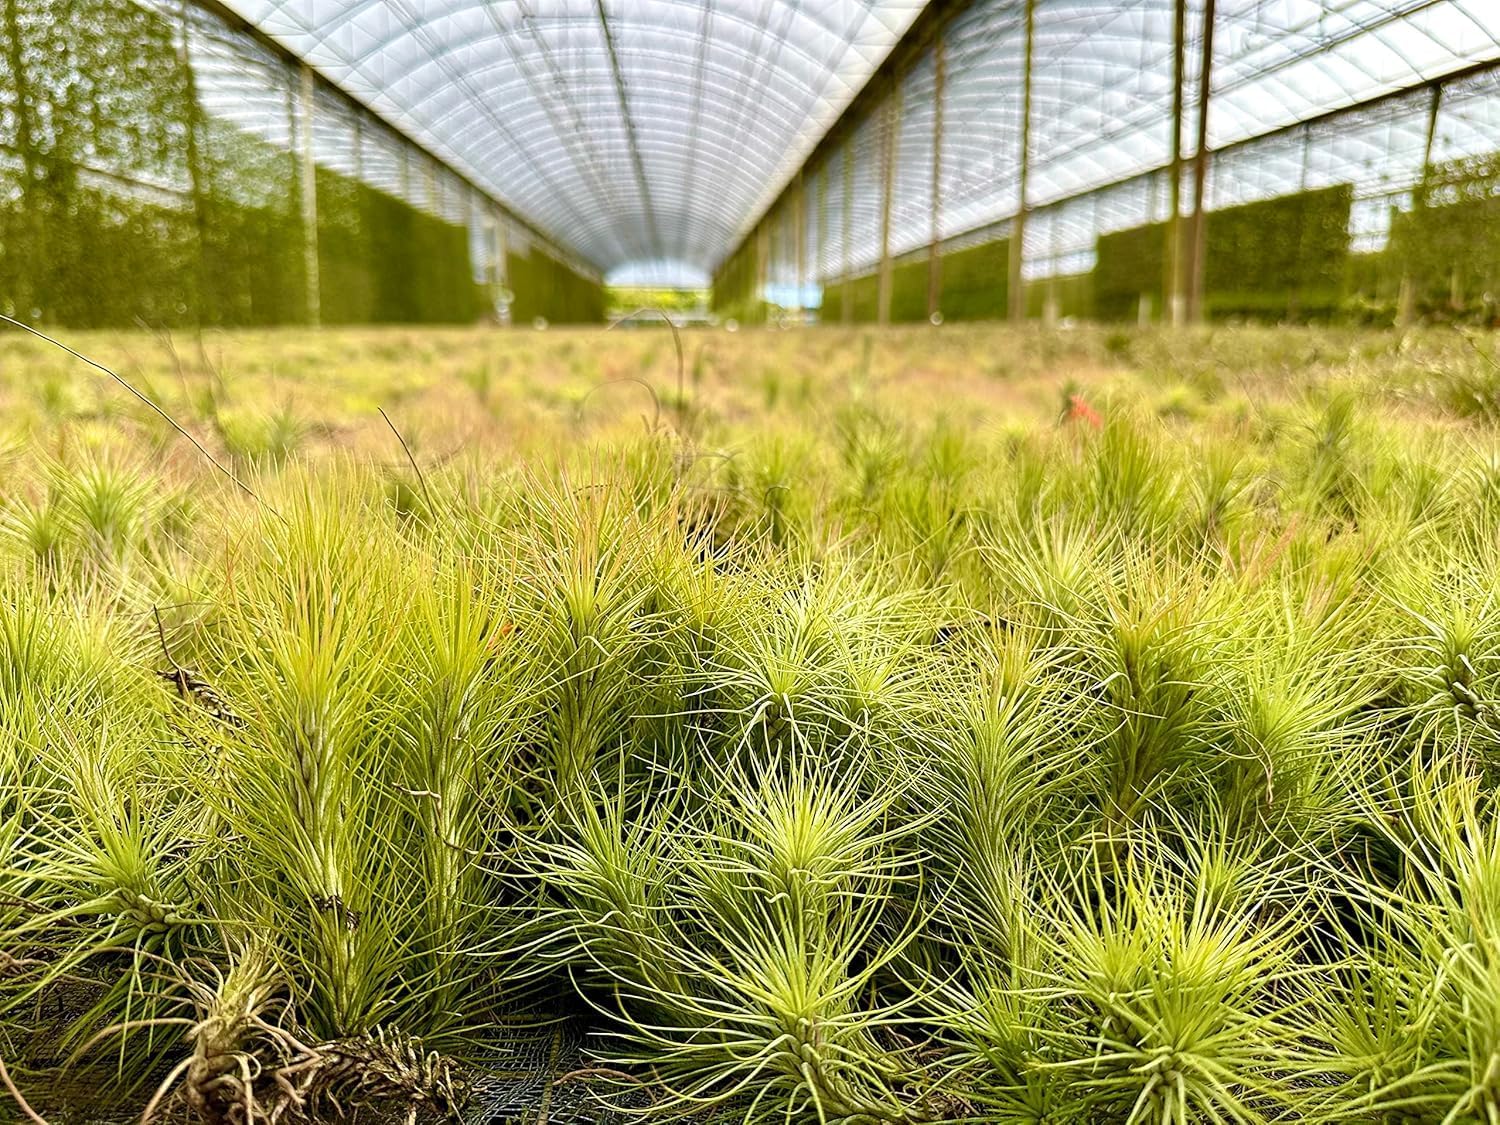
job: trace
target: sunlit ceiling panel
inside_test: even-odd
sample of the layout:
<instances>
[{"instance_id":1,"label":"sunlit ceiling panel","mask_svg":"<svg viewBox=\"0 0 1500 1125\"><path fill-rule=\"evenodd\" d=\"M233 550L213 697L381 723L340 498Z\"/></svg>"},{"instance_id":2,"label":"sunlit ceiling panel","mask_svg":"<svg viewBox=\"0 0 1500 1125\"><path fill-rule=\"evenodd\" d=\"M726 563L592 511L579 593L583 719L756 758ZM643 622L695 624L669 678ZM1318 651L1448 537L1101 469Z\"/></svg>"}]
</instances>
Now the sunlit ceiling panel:
<instances>
[{"instance_id":1,"label":"sunlit ceiling panel","mask_svg":"<svg viewBox=\"0 0 1500 1125\"><path fill-rule=\"evenodd\" d=\"M227 0L231 8L560 242L604 271L669 262L691 273L706 271L721 259L783 186L919 14L924 0Z\"/></svg>"}]
</instances>

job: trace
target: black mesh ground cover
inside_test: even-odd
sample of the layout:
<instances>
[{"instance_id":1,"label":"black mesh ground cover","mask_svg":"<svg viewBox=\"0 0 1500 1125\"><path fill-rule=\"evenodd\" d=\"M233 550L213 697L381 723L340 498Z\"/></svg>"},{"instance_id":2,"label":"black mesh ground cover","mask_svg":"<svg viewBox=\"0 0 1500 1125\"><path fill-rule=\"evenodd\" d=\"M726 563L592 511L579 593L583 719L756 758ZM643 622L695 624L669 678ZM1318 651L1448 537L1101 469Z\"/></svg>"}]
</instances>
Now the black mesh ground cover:
<instances>
[{"instance_id":1,"label":"black mesh ground cover","mask_svg":"<svg viewBox=\"0 0 1500 1125\"><path fill-rule=\"evenodd\" d=\"M597 1061L609 1050L605 1034L576 1018L522 1021L506 1028L497 1039L488 1063L465 1075L473 1090L462 1117L463 1125L616 1125L633 1117L612 1107L644 1108L649 1098L622 1092L622 1085L599 1072L609 1070ZM104 1075L92 1069L62 1070L62 1060L33 1043L22 1084L31 1104L54 1125L134 1125L153 1089L176 1059L165 1059L159 1071L127 1093L100 1094L109 1087ZM389 1113L366 1110L334 1119L344 1125L405 1125L406 1107L392 1106ZM0 1125L23 1120L7 1097L0 1093ZM165 1119L166 1125L189 1125L191 1117L179 1111ZM417 1120L424 1125L437 1119L425 1115Z\"/></svg>"}]
</instances>

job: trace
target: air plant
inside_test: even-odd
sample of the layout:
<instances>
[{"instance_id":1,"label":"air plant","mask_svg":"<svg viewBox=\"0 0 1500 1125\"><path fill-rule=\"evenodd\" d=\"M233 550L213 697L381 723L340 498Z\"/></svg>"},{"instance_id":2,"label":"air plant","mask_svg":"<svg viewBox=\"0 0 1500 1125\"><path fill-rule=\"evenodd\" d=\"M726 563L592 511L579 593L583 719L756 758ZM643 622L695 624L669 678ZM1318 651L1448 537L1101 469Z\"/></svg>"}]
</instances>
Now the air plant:
<instances>
[{"instance_id":1,"label":"air plant","mask_svg":"<svg viewBox=\"0 0 1500 1125\"><path fill-rule=\"evenodd\" d=\"M126 430L72 410L66 382L0 380L18 419L0 509L0 1052L22 1097L55 1065L87 1077L101 1105L57 1110L62 1122L118 1102L151 1118L280 1125L383 1104L409 1116L454 1112L516 1020L573 1021L593 1033L571 1082L649 1120L703 1112L746 1123L1473 1121L1500 1121L1500 836L1495 829L1498 473L1480 434L1402 390L1405 367L1462 359L1438 338L1394 346L1294 330L1132 335L1126 348L1090 327L1046 338L951 326L909 364L883 335L741 334L727 338L680 434L595 403L583 428L566 408L598 361L583 336L482 337L328 333L284 363L223 433L254 480L232 479L162 419ZM1084 388L1071 425L1056 424L1058 364L1114 362ZM376 407L398 403L412 433L453 439L404 462ZM1202 387L1170 423L1154 416L1162 386ZM766 411L766 380L730 378L739 346L780 390ZM637 336L612 336L610 369L645 358ZM952 378L997 366L1008 380Z\"/></svg>"}]
</instances>

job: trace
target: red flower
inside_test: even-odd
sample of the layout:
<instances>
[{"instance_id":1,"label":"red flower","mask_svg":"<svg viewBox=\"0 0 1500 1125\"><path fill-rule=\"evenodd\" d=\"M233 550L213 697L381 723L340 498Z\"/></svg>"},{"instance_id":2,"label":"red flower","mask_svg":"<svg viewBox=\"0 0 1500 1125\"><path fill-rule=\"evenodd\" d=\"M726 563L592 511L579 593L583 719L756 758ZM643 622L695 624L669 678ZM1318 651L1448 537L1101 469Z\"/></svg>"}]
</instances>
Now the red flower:
<instances>
[{"instance_id":1,"label":"red flower","mask_svg":"<svg viewBox=\"0 0 1500 1125\"><path fill-rule=\"evenodd\" d=\"M1066 414L1066 421L1070 423L1082 422L1099 431L1102 427L1102 419L1098 412L1090 405L1081 393L1074 393L1069 396L1069 403Z\"/></svg>"}]
</instances>

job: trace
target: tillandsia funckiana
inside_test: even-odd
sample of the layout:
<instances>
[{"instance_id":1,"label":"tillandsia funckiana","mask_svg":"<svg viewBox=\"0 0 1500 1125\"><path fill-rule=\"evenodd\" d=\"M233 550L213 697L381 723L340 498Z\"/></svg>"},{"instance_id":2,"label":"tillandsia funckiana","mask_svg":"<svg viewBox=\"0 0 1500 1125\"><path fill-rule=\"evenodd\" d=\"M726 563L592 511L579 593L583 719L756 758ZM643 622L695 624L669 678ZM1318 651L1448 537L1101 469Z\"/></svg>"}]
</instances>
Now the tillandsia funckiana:
<instances>
[{"instance_id":1,"label":"tillandsia funckiana","mask_svg":"<svg viewBox=\"0 0 1500 1125\"><path fill-rule=\"evenodd\" d=\"M4 1092L27 1121L140 1120L292 1125L346 1112L355 1120L443 1120L505 1087L534 1114L567 1100L589 1117L901 1125L943 1122L1500 1122L1500 537L1500 431L1453 388L1492 378L1482 355L1453 336L1342 331L1034 332L947 326L915 333L725 333L692 383L670 390L682 426L636 416L594 387L650 383L652 335L517 334L356 332L233 338L215 366L137 338L96 340L103 353L130 347L165 416L28 341L0 347L0 1055ZM564 1028L585 1045L505 1063L537 1027Z\"/></svg>"}]
</instances>

